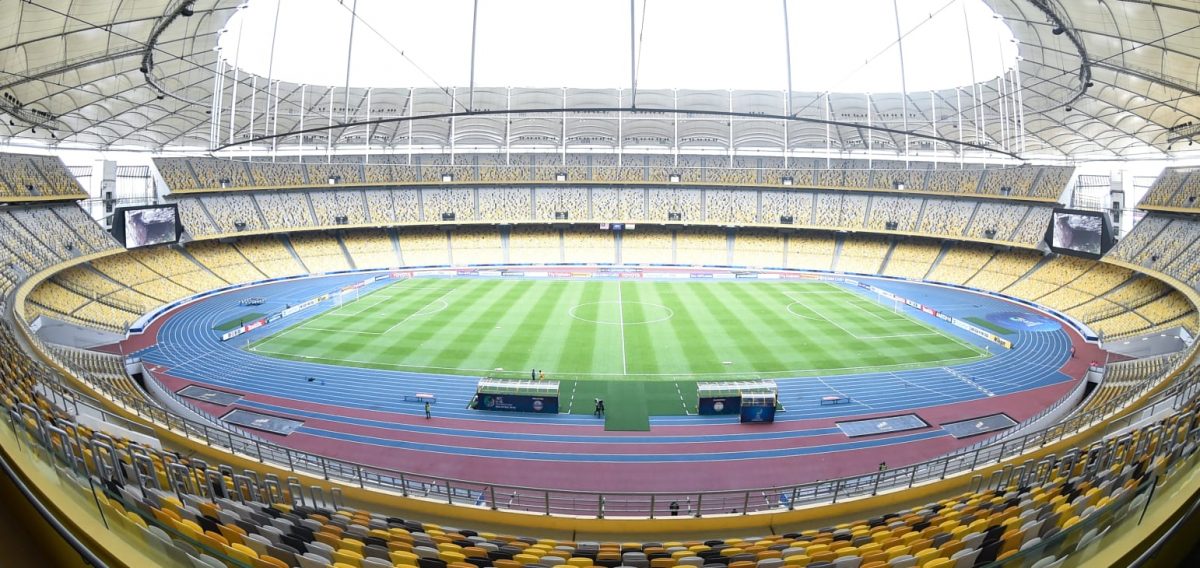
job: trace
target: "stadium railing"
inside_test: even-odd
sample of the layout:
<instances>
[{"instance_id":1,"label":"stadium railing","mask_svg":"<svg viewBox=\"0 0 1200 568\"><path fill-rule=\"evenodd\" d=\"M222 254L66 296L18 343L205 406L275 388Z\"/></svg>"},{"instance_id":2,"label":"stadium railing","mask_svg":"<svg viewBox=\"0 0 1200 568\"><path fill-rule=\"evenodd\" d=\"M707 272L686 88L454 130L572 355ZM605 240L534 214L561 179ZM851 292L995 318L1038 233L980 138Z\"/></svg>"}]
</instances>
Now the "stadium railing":
<instances>
[{"instance_id":1,"label":"stadium railing","mask_svg":"<svg viewBox=\"0 0 1200 568\"><path fill-rule=\"evenodd\" d=\"M1014 488L1044 485L1057 476L1070 476L1078 464L1085 464L1085 470L1094 473L1112 465L1130 462L1130 456L1147 457L1154 461L1150 476L1100 502L1071 522L1064 522L1062 530L1038 539L1026 539L1018 552L1001 558L999 566L1024 566L1070 555L1073 565L1086 565L1097 549L1088 546L1110 533L1114 535L1137 522L1148 506L1157 487L1163 486L1178 472L1195 468L1200 457L1194 450L1200 431L1196 426L1197 378L1191 377L1171 393L1156 397L1158 401L1131 414L1107 430L1111 435L1096 443L1078 446L1059 457L1002 469L987 484L977 484L969 493L982 494L993 490L999 495ZM42 420L36 409L22 404L23 408L8 412L11 433L39 450L30 452L30 456L56 466L60 479L94 500L95 513L114 534L130 529L129 522L147 532L146 526L154 526L169 537L190 544L197 554L205 554L232 566L250 566L244 559L203 539L179 532L143 508L173 493L183 504L186 494L213 500L214 496L190 493L186 483L165 487L158 486L135 467L132 473L141 491L122 487L120 497L103 492L94 484L83 455L74 454L66 432ZM233 488L238 500L274 504L276 497L290 499L288 506L307 503L303 487L289 478L285 495L281 487L270 488L270 477L263 479L262 494L243 495L235 475ZM581 502L592 501L616 514L624 503L601 495L577 495ZM310 489L314 505L342 509L336 487L329 492L330 502ZM473 493L446 483L446 502L456 503L456 497L473 497ZM737 503L728 499L711 506L720 515ZM742 507L751 507L750 494L744 494ZM904 471L887 472L901 479L906 476ZM1130 432L1126 428L1141 423L1138 430ZM414 487L407 493L410 497L419 491ZM92 565L104 566L98 558ZM697 503L698 514L705 509ZM55 435L62 444L53 443Z\"/></svg>"},{"instance_id":2,"label":"stadium railing","mask_svg":"<svg viewBox=\"0 0 1200 568\"><path fill-rule=\"evenodd\" d=\"M725 491L669 494L638 492L613 493L554 490L512 485L499 485L380 468L280 446L245 433L190 420L119 392L105 392L127 411L155 426L162 427L217 450L230 452L295 473L314 475L329 481L454 504L550 515L651 518L669 515L668 504L673 501L687 504L693 516L726 515L732 510L748 513L789 510L801 505L838 502L903 489L996 465L1035 449L1076 437L1098 424L1108 422L1096 435L1105 436L1132 426L1174 405L1182 394L1200 389L1200 371L1174 381L1141 409L1110 418L1161 384L1161 380L1148 382L1137 393L1041 429L1016 436L1006 435L926 461L878 472L794 485ZM995 483L1013 474L1011 467L992 472L987 484ZM47 351L35 335L25 334L44 356ZM978 474L971 484L978 487L986 481Z\"/></svg>"}]
</instances>

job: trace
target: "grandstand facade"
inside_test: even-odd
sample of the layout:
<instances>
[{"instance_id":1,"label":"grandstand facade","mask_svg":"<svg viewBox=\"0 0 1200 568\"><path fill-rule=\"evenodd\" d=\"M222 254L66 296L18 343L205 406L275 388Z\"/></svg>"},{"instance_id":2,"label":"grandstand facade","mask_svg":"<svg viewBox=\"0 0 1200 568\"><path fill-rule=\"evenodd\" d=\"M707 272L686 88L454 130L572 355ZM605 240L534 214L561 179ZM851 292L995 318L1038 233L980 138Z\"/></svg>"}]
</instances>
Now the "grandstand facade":
<instances>
[{"instance_id":1,"label":"grandstand facade","mask_svg":"<svg viewBox=\"0 0 1200 568\"><path fill-rule=\"evenodd\" d=\"M114 566L512 568L568 565L648 568L1072 566L1169 565L1192 547L1186 528L1200 493L1200 392L1194 339L1200 331L1200 170L1192 153L1195 87L1182 78L1200 62L1200 46L1180 23L1200 13L1191 3L1126 8L1109 33L1091 3L981 2L1011 26L1022 58L997 76L963 87L885 94L791 92L755 90L611 89L356 87L321 87L244 72L214 49L237 4L188 0L121 7L0 6L18 25L0 34L7 59L0 160L0 374L8 421L0 430L0 451L31 540L62 565ZM326 313L379 293L385 279L611 279L676 278L805 280L865 293L851 309L903 313L980 351L981 367L899 361L855 374L780 375L776 403L791 414L767 430L685 414L651 420L642 434L612 433L565 413L559 422L470 410L462 386L512 369L456 369L426 373L270 359L252 350L294 312ZM173 239L137 247L126 213L141 206L177 211ZM1062 215L1102 217L1104 248L1075 251L1057 240ZM156 189L150 203L120 203L113 164L146 164ZM1103 171L1112 188L1097 209L1080 198L1080 177ZM966 309L1001 312L1054 335L1013 332ZM364 399L375 381L414 397L408 407ZM1159 167L1139 198L1117 205L1151 157ZM73 152L119 149L87 175ZM879 436L856 439L843 422L873 422ZM905 435L889 430L907 414L921 423ZM950 437L944 427L961 423L984 433ZM276 371L297 384L266 391ZM343 437L314 443L315 424ZM871 380L882 381L874 394L850 392ZM111 40L97 52L91 31Z\"/></svg>"}]
</instances>

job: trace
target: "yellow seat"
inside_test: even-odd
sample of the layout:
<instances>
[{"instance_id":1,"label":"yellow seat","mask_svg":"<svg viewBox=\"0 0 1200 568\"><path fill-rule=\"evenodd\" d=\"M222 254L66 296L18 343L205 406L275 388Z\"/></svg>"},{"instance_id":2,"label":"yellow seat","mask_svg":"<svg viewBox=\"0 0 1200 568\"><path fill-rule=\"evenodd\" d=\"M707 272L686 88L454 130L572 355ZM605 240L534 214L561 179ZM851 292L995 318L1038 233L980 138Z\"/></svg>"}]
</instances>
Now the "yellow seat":
<instances>
[{"instance_id":1,"label":"yellow seat","mask_svg":"<svg viewBox=\"0 0 1200 568\"><path fill-rule=\"evenodd\" d=\"M358 553L361 557L365 543L359 540L351 538L341 538L335 548L339 549L352 551Z\"/></svg>"},{"instance_id":2,"label":"yellow seat","mask_svg":"<svg viewBox=\"0 0 1200 568\"><path fill-rule=\"evenodd\" d=\"M250 549L241 550L237 549L232 546L225 546L220 549L230 558L245 565L252 564L253 560L258 557L257 553ZM240 547L244 545L236 545Z\"/></svg>"},{"instance_id":3,"label":"yellow seat","mask_svg":"<svg viewBox=\"0 0 1200 568\"><path fill-rule=\"evenodd\" d=\"M828 546L823 544L816 544L805 547L806 554L810 557L817 553L828 551Z\"/></svg>"},{"instance_id":4,"label":"yellow seat","mask_svg":"<svg viewBox=\"0 0 1200 568\"><path fill-rule=\"evenodd\" d=\"M254 559L252 564L253 568L290 568L287 563L282 560L269 556L261 556Z\"/></svg>"},{"instance_id":5,"label":"yellow seat","mask_svg":"<svg viewBox=\"0 0 1200 568\"><path fill-rule=\"evenodd\" d=\"M921 568L947 568L955 563L948 558L940 557L929 560L926 564L921 565Z\"/></svg>"},{"instance_id":6,"label":"yellow seat","mask_svg":"<svg viewBox=\"0 0 1200 568\"><path fill-rule=\"evenodd\" d=\"M573 567L578 568L587 568L593 565L593 562L591 558L583 557L572 557L567 560L566 564Z\"/></svg>"},{"instance_id":7,"label":"yellow seat","mask_svg":"<svg viewBox=\"0 0 1200 568\"><path fill-rule=\"evenodd\" d=\"M361 568L361 564L363 556L357 552L345 549L334 550L332 559L334 562L346 564L355 568Z\"/></svg>"},{"instance_id":8,"label":"yellow seat","mask_svg":"<svg viewBox=\"0 0 1200 568\"><path fill-rule=\"evenodd\" d=\"M418 564L419 556L413 552L398 550L394 550L389 552L390 559L395 566L417 566Z\"/></svg>"},{"instance_id":9,"label":"yellow seat","mask_svg":"<svg viewBox=\"0 0 1200 568\"><path fill-rule=\"evenodd\" d=\"M447 563L461 562L465 561L466 556L459 551L447 550L439 554L439 558Z\"/></svg>"},{"instance_id":10,"label":"yellow seat","mask_svg":"<svg viewBox=\"0 0 1200 568\"><path fill-rule=\"evenodd\" d=\"M132 523L139 527L146 528L148 524L141 517L132 511L128 511L125 515Z\"/></svg>"},{"instance_id":11,"label":"yellow seat","mask_svg":"<svg viewBox=\"0 0 1200 568\"><path fill-rule=\"evenodd\" d=\"M933 559L940 557L941 554L939 550L934 548L925 548L916 552L914 556L918 565L923 565Z\"/></svg>"},{"instance_id":12,"label":"yellow seat","mask_svg":"<svg viewBox=\"0 0 1200 568\"><path fill-rule=\"evenodd\" d=\"M803 554L799 554L786 557L783 559L786 566L803 567L807 566L811 561L810 557Z\"/></svg>"}]
</instances>

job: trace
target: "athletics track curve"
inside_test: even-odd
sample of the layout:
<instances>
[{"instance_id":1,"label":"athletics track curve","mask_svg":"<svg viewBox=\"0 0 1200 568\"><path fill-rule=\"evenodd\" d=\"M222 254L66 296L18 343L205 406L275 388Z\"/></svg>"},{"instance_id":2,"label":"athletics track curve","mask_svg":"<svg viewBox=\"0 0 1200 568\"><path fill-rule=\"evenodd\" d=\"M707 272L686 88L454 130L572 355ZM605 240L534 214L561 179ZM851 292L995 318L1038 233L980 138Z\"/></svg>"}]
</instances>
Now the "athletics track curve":
<instances>
[{"instance_id":1,"label":"athletics track curve","mask_svg":"<svg viewBox=\"0 0 1200 568\"><path fill-rule=\"evenodd\" d=\"M771 425L740 425L735 417L652 417L650 432L604 432L602 422L586 415L532 415L473 411L465 408L474 392L476 378L344 367L269 358L240 349L246 343L278 331L279 327L257 329L238 341L222 342L212 328L242 298L255 296L269 299L260 311L269 313L364 278L358 274L291 280L235 290L199 300L170 311L124 343L124 352L142 358L150 372L172 392L194 384L243 395L239 401L228 407L192 401L216 417L237 408L304 421L289 437L259 432L262 438L305 451L380 468L494 484L584 491L707 491L785 485L868 472L883 460L893 467L925 460L977 442L977 438L956 439L936 425L1003 412L1018 422L1035 414L1067 393L1085 373L1088 361L1104 361L1104 353L1064 325L1054 331L1018 332L1013 350L953 368L957 373L937 368L778 380L781 402L788 410ZM875 279L871 283L960 318L1031 309L999 298L936 286ZM931 427L850 439L836 427L837 420L885 417L906 413L918 414ZM434 421L424 419L422 405L401 402L396 393L435 392L439 398ZM920 311L905 308L908 314L979 346L987 342ZM831 393L850 396L852 403L824 407L814 402ZM308 318L333 305L329 302L295 317ZM324 378L324 384L303 381L314 374Z\"/></svg>"}]
</instances>

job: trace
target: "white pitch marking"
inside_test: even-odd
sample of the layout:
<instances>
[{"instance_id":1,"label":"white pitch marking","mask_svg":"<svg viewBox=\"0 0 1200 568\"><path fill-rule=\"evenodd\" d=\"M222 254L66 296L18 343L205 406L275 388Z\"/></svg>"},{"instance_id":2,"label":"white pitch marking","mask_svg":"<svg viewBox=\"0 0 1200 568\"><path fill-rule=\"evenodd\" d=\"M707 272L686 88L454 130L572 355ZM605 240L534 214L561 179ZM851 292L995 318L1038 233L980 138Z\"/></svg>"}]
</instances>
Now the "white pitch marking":
<instances>
[{"instance_id":1,"label":"white pitch marking","mask_svg":"<svg viewBox=\"0 0 1200 568\"><path fill-rule=\"evenodd\" d=\"M627 374L627 364L624 331L622 294L622 282L618 280L618 294L619 322L621 342L621 347L623 371L622 372L623 375Z\"/></svg>"},{"instance_id":2,"label":"white pitch marking","mask_svg":"<svg viewBox=\"0 0 1200 568\"><path fill-rule=\"evenodd\" d=\"M435 304L436 302L444 300L445 297L458 290L461 286L453 288L438 298L430 302L415 312L404 318L386 330L380 333L380 335L386 334L408 321L410 319L419 315L425 315L421 313L426 309Z\"/></svg>"}]
</instances>

